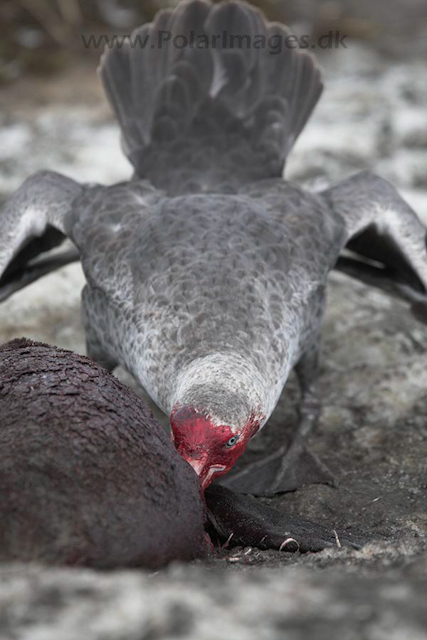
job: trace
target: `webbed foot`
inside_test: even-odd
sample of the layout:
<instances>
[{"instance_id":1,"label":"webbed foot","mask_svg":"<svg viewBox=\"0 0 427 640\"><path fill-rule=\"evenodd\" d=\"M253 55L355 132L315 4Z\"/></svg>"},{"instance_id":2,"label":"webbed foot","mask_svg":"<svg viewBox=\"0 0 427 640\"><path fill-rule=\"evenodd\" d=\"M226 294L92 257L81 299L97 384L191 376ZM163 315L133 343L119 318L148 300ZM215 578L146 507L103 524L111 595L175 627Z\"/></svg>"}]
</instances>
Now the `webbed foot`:
<instances>
[{"instance_id":1,"label":"webbed foot","mask_svg":"<svg viewBox=\"0 0 427 640\"><path fill-rule=\"evenodd\" d=\"M233 475L224 477L221 481L222 485L230 489L246 494L250 494L258 496L271 496L278 493L293 491L306 484L324 483L335 486L334 477L327 467L320 461L318 457L309 450L305 443L297 439L291 445L288 449L282 447L272 454L246 467L241 471Z\"/></svg>"}]
</instances>

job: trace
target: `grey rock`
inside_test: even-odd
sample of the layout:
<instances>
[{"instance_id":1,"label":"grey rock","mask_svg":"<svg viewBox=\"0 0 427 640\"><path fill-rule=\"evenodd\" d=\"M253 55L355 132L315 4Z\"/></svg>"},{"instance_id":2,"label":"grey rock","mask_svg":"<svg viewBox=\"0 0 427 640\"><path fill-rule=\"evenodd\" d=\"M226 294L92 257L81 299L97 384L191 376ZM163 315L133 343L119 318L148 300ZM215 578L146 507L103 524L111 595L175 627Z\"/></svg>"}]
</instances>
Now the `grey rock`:
<instances>
[{"instance_id":1,"label":"grey rock","mask_svg":"<svg viewBox=\"0 0 427 640\"><path fill-rule=\"evenodd\" d=\"M357 575L341 569L327 569L322 572L291 568L210 571L196 566L187 568L177 565L161 574L151 575L126 572L99 574L89 571L46 570L36 566L5 567L1 570L0 607L2 637L24 640L76 640L84 634L85 640L166 640L183 637L189 640L214 640L221 638L236 640L327 640L332 637L347 640L379 640L400 639L423 640L427 637L427 612L425 608L427 580L415 563L411 563L401 572L386 569L381 576Z\"/></svg>"}]
</instances>

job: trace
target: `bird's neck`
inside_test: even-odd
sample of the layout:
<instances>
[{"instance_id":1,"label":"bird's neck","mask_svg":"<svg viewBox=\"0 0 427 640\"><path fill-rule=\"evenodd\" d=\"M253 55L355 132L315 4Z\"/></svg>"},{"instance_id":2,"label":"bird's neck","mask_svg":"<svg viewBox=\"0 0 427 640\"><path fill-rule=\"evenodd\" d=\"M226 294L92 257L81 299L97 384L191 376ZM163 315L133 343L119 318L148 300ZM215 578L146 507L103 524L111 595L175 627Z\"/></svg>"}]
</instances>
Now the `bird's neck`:
<instances>
[{"instance_id":1,"label":"bird's neck","mask_svg":"<svg viewBox=\"0 0 427 640\"><path fill-rule=\"evenodd\" d=\"M217 425L228 425L234 430L239 430L255 418L261 427L265 422L271 410L270 406L271 402L267 386L256 367L250 362L238 354L234 353L216 353L195 359L186 366L182 368L177 376L171 400L170 411L178 406L190 406L204 413Z\"/></svg>"}]
</instances>

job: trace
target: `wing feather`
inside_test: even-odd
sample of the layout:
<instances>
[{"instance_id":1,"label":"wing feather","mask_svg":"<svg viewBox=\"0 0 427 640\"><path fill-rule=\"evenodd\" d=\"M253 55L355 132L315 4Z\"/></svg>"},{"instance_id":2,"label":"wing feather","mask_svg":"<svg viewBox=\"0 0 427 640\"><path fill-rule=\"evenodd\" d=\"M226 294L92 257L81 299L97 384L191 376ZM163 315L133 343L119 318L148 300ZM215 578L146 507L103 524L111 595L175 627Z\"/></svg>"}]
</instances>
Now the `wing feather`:
<instances>
[{"instance_id":1,"label":"wing feather","mask_svg":"<svg viewBox=\"0 0 427 640\"><path fill-rule=\"evenodd\" d=\"M43 171L31 175L0 209L0 295L3 299L42 275L64 263L62 259L43 264L39 262L36 270L29 266L34 259L62 243L69 232L67 228L67 216L72 210L73 203L82 190L82 185L55 172Z\"/></svg>"},{"instance_id":2,"label":"wing feather","mask_svg":"<svg viewBox=\"0 0 427 640\"><path fill-rule=\"evenodd\" d=\"M415 213L389 182L367 170L356 175L323 192L324 197L336 214L342 218L346 232L344 236L344 248L351 253L338 259L336 268L371 285L382 289L412 303L414 314L416 309L419 318L420 305L424 304L427 318L427 249L426 244L427 230Z\"/></svg>"}]
</instances>

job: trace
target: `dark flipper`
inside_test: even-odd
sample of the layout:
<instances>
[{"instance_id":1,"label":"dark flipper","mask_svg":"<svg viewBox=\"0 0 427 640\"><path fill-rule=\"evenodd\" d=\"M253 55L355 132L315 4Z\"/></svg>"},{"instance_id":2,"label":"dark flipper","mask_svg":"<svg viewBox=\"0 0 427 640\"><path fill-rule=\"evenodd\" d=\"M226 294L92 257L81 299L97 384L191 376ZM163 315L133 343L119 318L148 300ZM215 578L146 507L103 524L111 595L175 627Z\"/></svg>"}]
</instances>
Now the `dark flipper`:
<instances>
[{"instance_id":1,"label":"dark flipper","mask_svg":"<svg viewBox=\"0 0 427 640\"><path fill-rule=\"evenodd\" d=\"M292 491L304 485L318 483L334 484L334 479L331 473L327 468L314 454L310 452L306 444L306 439L315 428L317 423L320 411L320 401L317 389L318 367L318 343L314 347L305 353L296 366L296 371L302 392L299 421L296 434L289 448L283 446L267 457L246 467L235 475L225 477L220 484L243 493L249 493L253 495L266 496Z\"/></svg>"},{"instance_id":2,"label":"dark flipper","mask_svg":"<svg viewBox=\"0 0 427 640\"><path fill-rule=\"evenodd\" d=\"M252 546L262 549L279 549L287 551L299 551L303 552L314 551L340 546L348 546L358 549L362 547L362 542L352 539L350 533L343 537L332 528L325 527L296 516L288 516L250 496L246 496L236 493L220 485L212 485L205 492L208 522L208 528L211 535L219 537L220 541L229 541L230 546Z\"/></svg>"}]
</instances>

